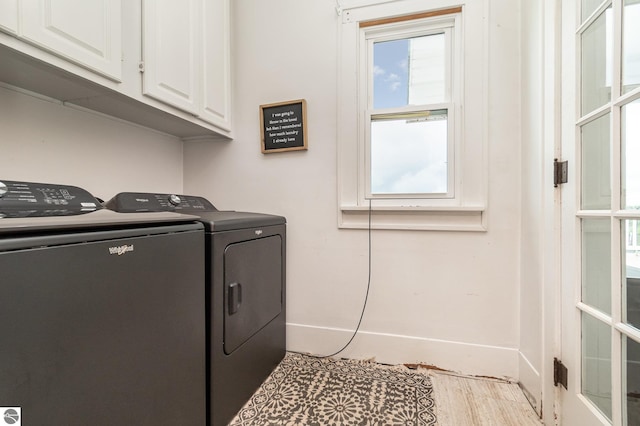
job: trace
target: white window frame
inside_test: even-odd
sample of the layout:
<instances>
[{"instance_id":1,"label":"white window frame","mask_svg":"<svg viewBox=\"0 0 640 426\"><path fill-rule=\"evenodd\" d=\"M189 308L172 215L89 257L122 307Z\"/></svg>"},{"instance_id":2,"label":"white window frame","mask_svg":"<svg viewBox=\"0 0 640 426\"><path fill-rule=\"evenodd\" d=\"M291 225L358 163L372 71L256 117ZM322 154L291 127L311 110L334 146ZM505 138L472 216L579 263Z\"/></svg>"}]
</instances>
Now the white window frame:
<instances>
[{"instance_id":1,"label":"white window frame","mask_svg":"<svg viewBox=\"0 0 640 426\"><path fill-rule=\"evenodd\" d=\"M338 89L338 227L343 228L368 228L369 207L372 212L372 227L376 229L398 229L476 231L486 231L487 177L487 107L488 67L487 28L488 8L486 0L431 0L426 10L424 0L352 0L337 7L342 19L339 28ZM408 34L426 21L427 25L418 32L426 35L429 30L448 25L453 21L452 38L459 49L453 48L452 95L444 104L448 110L449 125L453 132L453 143L449 144L451 159L448 194L397 196L372 196L369 185L370 167L369 151L370 105L367 95L372 92L372 81L367 72L371 54L368 49L368 39L374 38L383 31L388 35L391 27ZM454 8L461 7L460 13L406 21L402 24L384 24L361 28L359 23ZM374 114L385 111L377 110Z\"/></svg>"},{"instance_id":2,"label":"white window frame","mask_svg":"<svg viewBox=\"0 0 640 426\"><path fill-rule=\"evenodd\" d=\"M360 49L361 55L360 60L365 66L366 79L361 79L361 93L368 95L360 97L360 111L364 111L364 149L360 151L359 163L365 165L363 174L359 180L359 201L371 199L379 206L392 206L412 204L426 206L432 204L428 199L455 198L455 159L461 132L455 126L457 112L454 105L461 105L460 94L461 83L459 69L460 55L451 54L456 46L452 39L460 38L459 34L453 34L460 27L459 14L444 16L438 19L430 18L414 20L398 23L368 27L361 30ZM403 112L408 114L422 111L444 109L448 110L447 171L447 193L403 194L371 194L371 124L372 116L383 115ZM444 34L446 43L445 96L443 103L418 105L412 105L401 108L373 109L373 44L378 42L432 35Z\"/></svg>"}]
</instances>

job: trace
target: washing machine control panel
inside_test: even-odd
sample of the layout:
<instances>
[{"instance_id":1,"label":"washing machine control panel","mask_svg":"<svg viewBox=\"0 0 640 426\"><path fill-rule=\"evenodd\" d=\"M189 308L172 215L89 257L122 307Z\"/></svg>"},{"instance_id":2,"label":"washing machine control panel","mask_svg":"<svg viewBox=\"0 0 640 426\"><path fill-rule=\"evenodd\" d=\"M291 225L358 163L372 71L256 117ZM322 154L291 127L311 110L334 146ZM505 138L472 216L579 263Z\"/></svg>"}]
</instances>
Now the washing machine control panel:
<instances>
[{"instance_id":1,"label":"washing machine control panel","mask_svg":"<svg viewBox=\"0 0 640 426\"><path fill-rule=\"evenodd\" d=\"M196 196L172 194L123 192L118 194L113 198L107 202L106 206L110 209L119 212L148 212L167 211L196 213L194 212L216 211L217 209L206 199L202 197Z\"/></svg>"},{"instance_id":2,"label":"washing machine control panel","mask_svg":"<svg viewBox=\"0 0 640 426\"><path fill-rule=\"evenodd\" d=\"M0 183L0 218L29 217L64 216L88 213L102 208L101 203L87 191L78 187L66 185L3 180Z\"/></svg>"}]
</instances>

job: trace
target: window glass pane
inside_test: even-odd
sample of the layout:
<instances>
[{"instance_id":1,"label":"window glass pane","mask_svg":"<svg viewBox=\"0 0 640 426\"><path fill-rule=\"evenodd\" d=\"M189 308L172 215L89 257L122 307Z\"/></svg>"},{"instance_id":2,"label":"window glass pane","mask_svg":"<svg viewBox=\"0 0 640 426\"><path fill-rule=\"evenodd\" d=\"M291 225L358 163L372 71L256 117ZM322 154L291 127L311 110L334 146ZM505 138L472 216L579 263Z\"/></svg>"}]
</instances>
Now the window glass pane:
<instances>
[{"instance_id":1,"label":"window glass pane","mask_svg":"<svg viewBox=\"0 0 640 426\"><path fill-rule=\"evenodd\" d=\"M625 262L623 272L623 276L626 283L623 294L625 300L623 300L623 319L629 324L640 329L640 220L625 220L624 232L622 240L624 244Z\"/></svg>"},{"instance_id":2,"label":"window glass pane","mask_svg":"<svg viewBox=\"0 0 640 426\"><path fill-rule=\"evenodd\" d=\"M622 174L621 178L622 188L621 200L623 209L640 209L640 103L640 99L633 102L622 107L621 112L621 132L622 154Z\"/></svg>"},{"instance_id":3,"label":"window glass pane","mask_svg":"<svg viewBox=\"0 0 640 426\"><path fill-rule=\"evenodd\" d=\"M624 220L624 225L622 239L624 252L623 263L623 276L626 282L626 291L623 291L622 309L624 315L623 320L640 330L640 220Z\"/></svg>"},{"instance_id":4,"label":"window glass pane","mask_svg":"<svg viewBox=\"0 0 640 426\"><path fill-rule=\"evenodd\" d=\"M398 118L372 119L371 126L371 194L413 194L446 193L448 185L447 168L447 110L431 111L430 117L412 118Z\"/></svg>"},{"instance_id":5,"label":"window glass pane","mask_svg":"<svg viewBox=\"0 0 640 426\"><path fill-rule=\"evenodd\" d=\"M624 224L622 241L624 245L624 254L623 277L627 285L622 287L627 290L622 292L627 301L623 300L623 313L627 313L622 318L629 324L640 329L640 220L627 220L623 222Z\"/></svg>"},{"instance_id":6,"label":"window glass pane","mask_svg":"<svg viewBox=\"0 0 640 426\"><path fill-rule=\"evenodd\" d=\"M612 16L610 7L603 13L581 34L582 74L582 106L581 113L585 115L610 101L611 93L611 72L612 57L611 42L612 38L611 29Z\"/></svg>"},{"instance_id":7,"label":"window glass pane","mask_svg":"<svg viewBox=\"0 0 640 426\"><path fill-rule=\"evenodd\" d=\"M445 74L446 70L445 57L445 38L444 34L424 36L411 39L409 45L410 58L409 63L409 105L420 105L443 102L446 100L446 85Z\"/></svg>"},{"instance_id":8,"label":"window glass pane","mask_svg":"<svg viewBox=\"0 0 640 426\"><path fill-rule=\"evenodd\" d=\"M612 418L612 407L611 392L612 388L611 371L611 331L609 326L583 312L582 315L582 393L587 398L606 416L610 419Z\"/></svg>"},{"instance_id":9,"label":"window glass pane","mask_svg":"<svg viewBox=\"0 0 640 426\"><path fill-rule=\"evenodd\" d=\"M396 108L411 105L419 105L442 102L446 101L446 83L445 74L446 70L445 39L445 34L432 35L374 43L373 48L373 109Z\"/></svg>"},{"instance_id":10,"label":"window glass pane","mask_svg":"<svg viewBox=\"0 0 640 426\"><path fill-rule=\"evenodd\" d=\"M623 350L623 358L626 355L626 361L623 359L623 366L626 370L626 390L627 416L627 425L640 425L640 344L627 337L624 337L626 345L626 354ZM625 400L623 395L623 401Z\"/></svg>"},{"instance_id":11,"label":"window glass pane","mask_svg":"<svg viewBox=\"0 0 640 426\"><path fill-rule=\"evenodd\" d=\"M582 5L581 9L582 9L581 17L583 22L592 14L603 1L601 0L582 0Z\"/></svg>"},{"instance_id":12,"label":"window glass pane","mask_svg":"<svg viewBox=\"0 0 640 426\"><path fill-rule=\"evenodd\" d=\"M582 171L581 208L587 210L607 210L611 208L610 169L610 113L587 124L582 127L582 136L581 140L582 144Z\"/></svg>"},{"instance_id":13,"label":"window glass pane","mask_svg":"<svg viewBox=\"0 0 640 426\"><path fill-rule=\"evenodd\" d=\"M610 258L611 252L611 242L610 221L607 219L582 219L582 301L587 304L596 308L608 314L611 314L611 264Z\"/></svg>"},{"instance_id":14,"label":"window glass pane","mask_svg":"<svg viewBox=\"0 0 640 426\"><path fill-rule=\"evenodd\" d=\"M628 92L640 86L640 25L637 24L640 22L640 1L636 0L625 0L623 12L622 70L622 93Z\"/></svg>"}]
</instances>

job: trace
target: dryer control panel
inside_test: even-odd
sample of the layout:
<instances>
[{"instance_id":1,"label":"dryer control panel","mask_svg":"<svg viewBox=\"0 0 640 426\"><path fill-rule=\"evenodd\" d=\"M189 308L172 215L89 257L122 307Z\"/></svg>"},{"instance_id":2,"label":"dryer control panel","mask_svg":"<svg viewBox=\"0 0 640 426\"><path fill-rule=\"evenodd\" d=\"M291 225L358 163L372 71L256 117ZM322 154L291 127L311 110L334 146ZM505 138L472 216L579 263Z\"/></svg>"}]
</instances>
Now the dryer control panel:
<instances>
[{"instance_id":1,"label":"dryer control panel","mask_svg":"<svg viewBox=\"0 0 640 426\"><path fill-rule=\"evenodd\" d=\"M106 207L117 212L127 213L134 212L155 212L162 211L185 212L193 213L217 211L213 204L203 197L187 195L172 194L150 193L123 192L118 194L106 203Z\"/></svg>"},{"instance_id":2,"label":"dryer control panel","mask_svg":"<svg viewBox=\"0 0 640 426\"><path fill-rule=\"evenodd\" d=\"M103 208L99 201L87 191L79 187L55 184L0 180L0 218L32 217L61 216L75 215L87 213Z\"/></svg>"}]
</instances>

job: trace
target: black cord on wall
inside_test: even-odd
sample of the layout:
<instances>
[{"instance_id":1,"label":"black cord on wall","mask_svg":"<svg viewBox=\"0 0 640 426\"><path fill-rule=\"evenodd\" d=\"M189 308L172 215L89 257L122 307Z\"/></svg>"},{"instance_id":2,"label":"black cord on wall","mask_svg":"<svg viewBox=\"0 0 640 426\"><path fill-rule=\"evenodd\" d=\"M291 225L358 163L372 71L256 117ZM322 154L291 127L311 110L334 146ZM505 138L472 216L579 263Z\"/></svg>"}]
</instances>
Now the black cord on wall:
<instances>
[{"instance_id":1,"label":"black cord on wall","mask_svg":"<svg viewBox=\"0 0 640 426\"><path fill-rule=\"evenodd\" d=\"M368 276L366 293L364 302L359 320L356 328L348 342L339 350L331 354L317 357L321 358L325 358L332 357L338 354L346 349L351 343L357 334L361 325L362 321L366 308L370 289L371 279L372 261L372 257L371 253L372 251L371 236L372 232L371 223L372 214L371 199L369 199L368 220Z\"/></svg>"}]
</instances>

